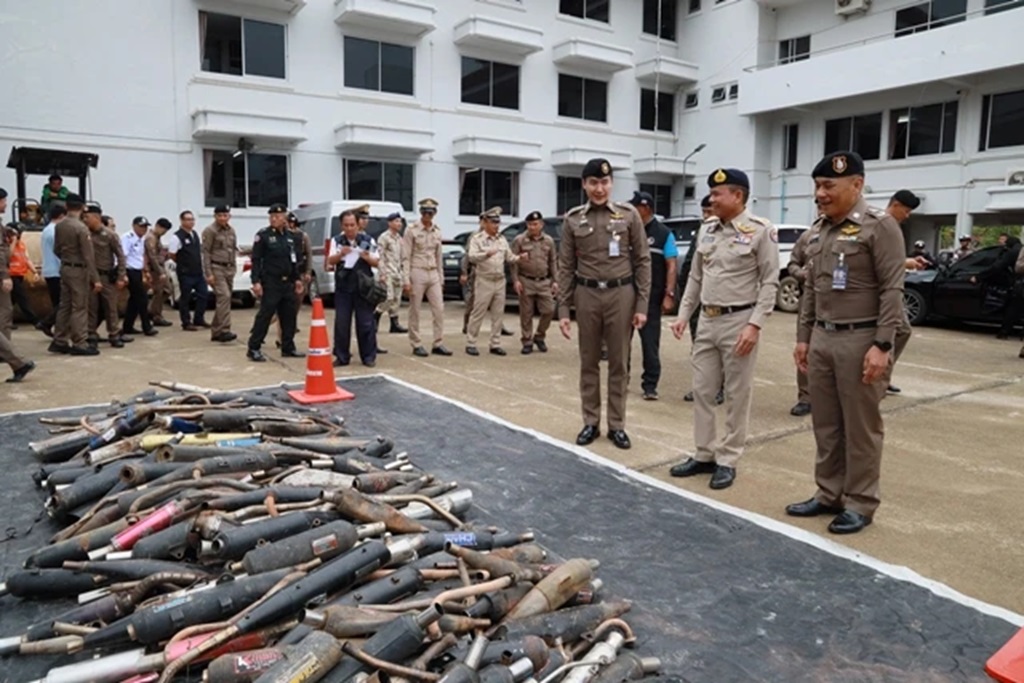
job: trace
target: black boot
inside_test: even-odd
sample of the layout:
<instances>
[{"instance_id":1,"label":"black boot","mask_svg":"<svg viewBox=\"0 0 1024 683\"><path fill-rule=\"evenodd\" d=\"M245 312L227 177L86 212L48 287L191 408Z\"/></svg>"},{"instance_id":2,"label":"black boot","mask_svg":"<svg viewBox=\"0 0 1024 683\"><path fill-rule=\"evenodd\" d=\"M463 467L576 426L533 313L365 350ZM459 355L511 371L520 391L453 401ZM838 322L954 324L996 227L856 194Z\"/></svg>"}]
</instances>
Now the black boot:
<instances>
[{"instance_id":1,"label":"black boot","mask_svg":"<svg viewBox=\"0 0 1024 683\"><path fill-rule=\"evenodd\" d=\"M400 325L398 316L396 315L390 317L390 326L389 333L395 334L393 333L403 334L408 332L407 328Z\"/></svg>"}]
</instances>

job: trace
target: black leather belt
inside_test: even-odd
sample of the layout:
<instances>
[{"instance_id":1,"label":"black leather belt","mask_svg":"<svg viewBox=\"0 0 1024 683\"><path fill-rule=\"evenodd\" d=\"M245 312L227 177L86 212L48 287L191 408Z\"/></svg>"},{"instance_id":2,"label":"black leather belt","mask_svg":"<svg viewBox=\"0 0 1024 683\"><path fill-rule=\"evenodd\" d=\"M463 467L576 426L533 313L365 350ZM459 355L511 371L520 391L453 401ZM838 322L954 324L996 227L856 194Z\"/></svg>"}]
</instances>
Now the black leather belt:
<instances>
[{"instance_id":1,"label":"black leather belt","mask_svg":"<svg viewBox=\"0 0 1024 683\"><path fill-rule=\"evenodd\" d=\"M729 306L701 305L702 312L709 317L716 317L741 311L753 308L757 304L753 303L748 304Z\"/></svg>"},{"instance_id":2,"label":"black leather belt","mask_svg":"<svg viewBox=\"0 0 1024 683\"><path fill-rule=\"evenodd\" d=\"M212 264L224 267L231 267L235 265L235 264L229 262L225 262L211 261Z\"/></svg>"},{"instance_id":3,"label":"black leather belt","mask_svg":"<svg viewBox=\"0 0 1024 683\"><path fill-rule=\"evenodd\" d=\"M81 263L61 262L61 266L65 267L74 268L85 268L87 264Z\"/></svg>"},{"instance_id":4,"label":"black leather belt","mask_svg":"<svg viewBox=\"0 0 1024 683\"><path fill-rule=\"evenodd\" d=\"M525 275L520 275L520 277L530 280L537 281L545 281L550 279L550 276L544 276L540 277Z\"/></svg>"},{"instance_id":5,"label":"black leather belt","mask_svg":"<svg viewBox=\"0 0 1024 683\"><path fill-rule=\"evenodd\" d=\"M850 331L864 329L874 328L878 326L877 320L851 323L834 323L829 321L815 320L815 326L829 331Z\"/></svg>"},{"instance_id":6,"label":"black leather belt","mask_svg":"<svg viewBox=\"0 0 1024 683\"><path fill-rule=\"evenodd\" d=\"M608 280L600 280L580 277L576 275L575 282L578 284L589 288L606 289L615 288L633 283L633 276Z\"/></svg>"}]
</instances>

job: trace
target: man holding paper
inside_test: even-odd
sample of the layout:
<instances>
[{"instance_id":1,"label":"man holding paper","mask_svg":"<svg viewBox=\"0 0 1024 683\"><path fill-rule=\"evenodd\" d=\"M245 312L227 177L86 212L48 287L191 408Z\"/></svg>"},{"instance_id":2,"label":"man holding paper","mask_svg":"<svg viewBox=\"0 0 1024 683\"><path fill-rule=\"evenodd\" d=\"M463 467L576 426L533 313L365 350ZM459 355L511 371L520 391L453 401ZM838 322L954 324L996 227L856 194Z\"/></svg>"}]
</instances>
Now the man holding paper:
<instances>
[{"instance_id":1,"label":"man holding paper","mask_svg":"<svg viewBox=\"0 0 1024 683\"><path fill-rule=\"evenodd\" d=\"M366 232L360 232L355 211L347 210L340 214L341 233L331 240L328 265L335 268L335 311L334 346L335 366L348 366L351 361L351 335L353 314L355 319L358 350L362 363L368 367L375 367L377 352L376 327L374 319L375 306L360 294L360 278L373 278L372 268L378 266L377 244Z\"/></svg>"}]
</instances>

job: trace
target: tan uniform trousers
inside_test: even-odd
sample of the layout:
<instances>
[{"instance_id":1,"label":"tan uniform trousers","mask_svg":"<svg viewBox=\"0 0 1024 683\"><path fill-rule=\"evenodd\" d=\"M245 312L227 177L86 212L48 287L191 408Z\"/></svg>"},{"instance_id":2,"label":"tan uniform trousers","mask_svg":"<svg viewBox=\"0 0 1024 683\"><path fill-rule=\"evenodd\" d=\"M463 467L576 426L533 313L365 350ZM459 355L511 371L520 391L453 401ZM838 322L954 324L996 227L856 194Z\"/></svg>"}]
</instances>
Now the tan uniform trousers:
<instances>
[{"instance_id":1,"label":"tan uniform trousers","mask_svg":"<svg viewBox=\"0 0 1024 683\"><path fill-rule=\"evenodd\" d=\"M712 317L701 313L691 356L693 371L695 460L702 462L713 462L726 467L735 467L743 452L747 435L753 392L753 377L760 343L746 356L737 356L733 350L739 334L749 321L753 309ZM723 386L726 399L725 435L720 442L717 438L717 430L715 413L716 395Z\"/></svg>"},{"instance_id":2,"label":"tan uniform trousers","mask_svg":"<svg viewBox=\"0 0 1024 683\"><path fill-rule=\"evenodd\" d=\"M210 268L214 278L214 283L211 288L214 294L216 307L211 326L211 336L215 337L231 331L231 302L233 287L234 269L211 263Z\"/></svg>"},{"instance_id":3,"label":"tan uniform trousers","mask_svg":"<svg viewBox=\"0 0 1024 683\"><path fill-rule=\"evenodd\" d=\"M467 346L476 348L478 335L485 317L489 317L491 322L491 329L489 343L489 348L499 348L501 344L502 319L506 300L506 281L503 275L496 277L483 277L478 275L475 279L474 286L473 308L467 326Z\"/></svg>"},{"instance_id":4,"label":"tan uniform trousers","mask_svg":"<svg viewBox=\"0 0 1024 683\"><path fill-rule=\"evenodd\" d=\"M815 478L818 489L814 497L824 505L845 507L870 518L879 504L879 481L884 432L880 403L886 392L887 379L883 376L869 386L862 382L863 360L875 338L876 328L848 331L832 331L816 328L811 337L809 359L810 392L813 409L812 421L817 447Z\"/></svg>"},{"instance_id":5,"label":"tan uniform trousers","mask_svg":"<svg viewBox=\"0 0 1024 683\"><path fill-rule=\"evenodd\" d=\"M10 292L4 292L0 287L0 335L10 341L13 325L13 308L11 296ZM6 275L5 273L0 279L1 281Z\"/></svg>"},{"instance_id":6,"label":"tan uniform trousers","mask_svg":"<svg viewBox=\"0 0 1024 683\"><path fill-rule=\"evenodd\" d=\"M60 303L54 329L54 342L60 345L70 345L84 348L88 337L90 300L92 291L87 269L68 266L62 266L60 271L61 285Z\"/></svg>"},{"instance_id":7,"label":"tan uniform trousers","mask_svg":"<svg viewBox=\"0 0 1024 683\"><path fill-rule=\"evenodd\" d=\"M423 346L419 330L420 307L425 296L429 304L432 316L433 347L443 344L443 283L441 271L435 269L431 270L412 268L410 275L411 285L409 319L408 324L410 342L413 348Z\"/></svg>"},{"instance_id":8,"label":"tan uniform trousers","mask_svg":"<svg viewBox=\"0 0 1024 683\"><path fill-rule=\"evenodd\" d=\"M796 376L798 392L797 401L810 404L809 382L808 373L803 373L798 369L796 371ZM798 333L801 326L799 312L795 316Z\"/></svg>"},{"instance_id":9,"label":"tan uniform trousers","mask_svg":"<svg viewBox=\"0 0 1024 683\"><path fill-rule=\"evenodd\" d=\"M601 418L600 362L603 348L607 349L608 358L607 397L607 425L609 430L622 430L625 426L626 402L628 379L627 365L636 295L633 287L628 285L607 289L599 289L577 285L575 291L576 320L578 325L580 362L580 392L584 424L599 427Z\"/></svg>"},{"instance_id":10,"label":"tan uniform trousers","mask_svg":"<svg viewBox=\"0 0 1024 683\"><path fill-rule=\"evenodd\" d=\"M376 312L383 315L385 314L392 318L398 316L401 304L402 292L402 279L398 276L385 277L384 284L387 291L387 299L377 306Z\"/></svg>"},{"instance_id":11,"label":"tan uniform trousers","mask_svg":"<svg viewBox=\"0 0 1024 683\"><path fill-rule=\"evenodd\" d=\"M163 281L154 281L152 284L152 296L149 303L149 312L151 317L155 320L163 319L162 312L167 298L170 294L170 285L169 280L165 277Z\"/></svg>"},{"instance_id":12,"label":"tan uniform trousers","mask_svg":"<svg viewBox=\"0 0 1024 683\"><path fill-rule=\"evenodd\" d=\"M118 336L119 332L118 317L118 303L120 290L115 285L106 281L108 276L100 272L100 277L104 284L100 293L90 292L88 307L89 335L97 335L100 319L101 307L106 324L108 337L112 338Z\"/></svg>"},{"instance_id":13,"label":"tan uniform trousers","mask_svg":"<svg viewBox=\"0 0 1024 683\"><path fill-rule=\"evenodd\" d=\"M528 344L535 340L544 340L555 310L555 303L552 291L552 282L550 278L536 280L521 276L520 281L523 286L523 291L519 298L519 306L522 344ZM540 317L535 333L533 329L533 318L535 310Z\"/></svg>"},{"instance_id":14,"label":"tan uniform trousers","mask_svg":"<svg viewBox=\"0 0 1024 683\"><path fill-rule=\"evenodd\" d=\"M905 310L904 313L895 333L893 349L893 361L886 376L886 385L890 384L895 362L898 361L906 347L912 335L912 328Z\"/></svg>"},{"instance_id":15,"label":"tan uniform trousers","mask_svg":"<svg viewBox=\"0 0 1024 683\"><path fill-rule=\"evenodd\" d=\"M12 370L16 371L26 364L27 360L20 356L16 353L10 340L4 335L0 334L0 363L5 363L9 365Z\"/></svg>"}]
</instances>

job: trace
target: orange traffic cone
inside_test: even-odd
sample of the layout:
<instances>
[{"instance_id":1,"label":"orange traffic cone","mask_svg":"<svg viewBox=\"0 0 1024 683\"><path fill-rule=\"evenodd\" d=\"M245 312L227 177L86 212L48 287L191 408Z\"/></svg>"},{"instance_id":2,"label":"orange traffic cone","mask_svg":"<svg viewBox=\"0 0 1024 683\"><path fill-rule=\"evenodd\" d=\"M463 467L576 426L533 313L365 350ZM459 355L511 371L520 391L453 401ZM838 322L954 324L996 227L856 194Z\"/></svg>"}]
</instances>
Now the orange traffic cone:
<instances>
[{"instance_id":1,"label":"orange traffic cone","mask_svg":"<svg viewBox=\"0 0 1024 683\"><path fill-rule=\"evenodd\" d=\"M289 396L298 403L305 404L321 403L354 399L354 394L342 389L335 383L333 367L332 350L327 331L323 303L320 298L313 298L313 312L310 330L310 339L307 357L307 372L304 390L293 390L288 392Z\"/></svg>"}]
</instances>

